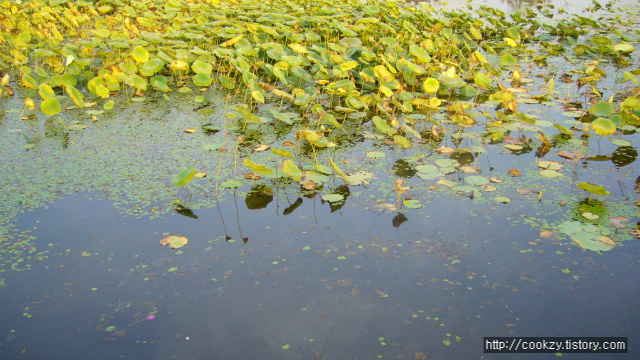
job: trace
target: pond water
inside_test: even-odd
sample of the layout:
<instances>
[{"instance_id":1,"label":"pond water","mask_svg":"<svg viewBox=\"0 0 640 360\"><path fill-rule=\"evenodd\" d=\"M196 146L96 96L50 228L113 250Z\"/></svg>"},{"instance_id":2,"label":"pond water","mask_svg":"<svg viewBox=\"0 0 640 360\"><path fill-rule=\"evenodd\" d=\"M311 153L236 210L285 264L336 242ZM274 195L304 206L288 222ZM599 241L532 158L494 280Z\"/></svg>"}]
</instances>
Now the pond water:
<instances>
[{"instance_id":1,"label":"pond water","mask_svg":"<svg viewBox=\"0 0 640 360\"><path fill-rule=\"evenodd\" d=\"M578 125L559 103L520 102L520 111L536 118L507 125L509 143L484 141L476 135L486 129L481 125L449 132L406 150L385 143L369 120L344 125L358 135L335 136L339 147L318 149L317 156L326 167L330 156L360 182L348 184L338 176L309 191L285 176L248 180L241 158L248 155L270 164L276 160L251 150L261 144L302 153L297 166L312 169L315 152L309 147L286 147L285 141L296 141L283 124L271 128L226 126L226 96L210 89L206 104L195 104L184 94L137 103L116 99L117 114L106 113L84 131L61 131L50 117L31 124L19 119L25 97L18 95L0 104L1 184L0 349L0 359L462 359L550 359L583 359L584 354L483 354L483 336L629 336L628 354L598 354L598 359L639 358L640 346L634 336L640 333L639 241L629 234L637 219L636 129L627 129L614 137L584 137L564 135L552 124ZM602 252L583 249L572 237L592 231L616 244ZM170 186L173 176L188 164L208 174L182 187ZM611 196L591 195L575 186L584 181L605 186ZM188 245L175 249L158 244L168 234L188 237ZM479 102L476 116L486 121L497 103ZM611 76L603 87L605 99L620 92ZM549 135L553 153L534 139L540 130ZM557 155L557 150L587 156L576 160ZM222 182L235 177L243 182L236 190ZM453 154L438 152L440 146L467 149ZM393 183L400 178L408 189L399 193ZM561 74L563 62L557 59L549 65ZM329 193L343 196L339 202L322 198ZM574 85L557 86L564 95Z\"/></svg>"}]
</instances>

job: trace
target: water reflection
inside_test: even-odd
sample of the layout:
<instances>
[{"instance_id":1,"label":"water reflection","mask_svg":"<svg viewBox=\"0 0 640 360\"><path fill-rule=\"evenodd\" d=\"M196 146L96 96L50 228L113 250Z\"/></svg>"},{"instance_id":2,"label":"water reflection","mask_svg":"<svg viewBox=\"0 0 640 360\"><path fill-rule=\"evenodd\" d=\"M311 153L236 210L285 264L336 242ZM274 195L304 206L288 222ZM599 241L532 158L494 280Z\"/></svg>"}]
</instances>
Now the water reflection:
<instances>
[{"instance_id":1,"label":"water reflection","mask_svg":"<svg viewBox=\"0 0 640 360\"><path fill-rule=\"evenodd\" d=\"M538 5L547 3L547 0L482 0L478 1L454 0L449 0L444 7L449 10L463 9L470 5L473 7L478 7L483 5L495 8L507 12L513 12ZM422 1L414 0L410 2L418 4L422 2L435 5L441 5L444 1L436 1L430 0Z\"/></svg>"}]
</instances>

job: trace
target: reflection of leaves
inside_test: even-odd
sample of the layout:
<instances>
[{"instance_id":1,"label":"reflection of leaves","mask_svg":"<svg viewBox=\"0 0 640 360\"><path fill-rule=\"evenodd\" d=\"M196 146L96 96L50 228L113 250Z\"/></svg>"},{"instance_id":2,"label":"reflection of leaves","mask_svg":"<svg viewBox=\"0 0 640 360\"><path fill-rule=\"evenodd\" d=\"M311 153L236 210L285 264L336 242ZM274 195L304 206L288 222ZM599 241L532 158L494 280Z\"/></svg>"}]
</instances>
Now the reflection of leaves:
<instances>
[{"instance_id":1,"label":"reflection of leaves","mask_svg":"<svg viewBox=\"0 0 640 360\"><path fill-rule=\"evenodd\" d=\"M195 219L198 219L199 217L197 215L196 216L192 210L179 204L177 206L176 204L175 210L178 214Z\"/></svg>"},{"instance_id":2,"label":"reflection of leaves","mask_svg":"<svg viewBox=\"0 0 640 360\"><path fill-rule=\"evenodd\" d=\"M638 155L637 151L631 146L622 146L615 150L612 155L611 160L616 167L623 167L628 165L634 162Z\"/></svg>"},{"instance_id":3,"label":"reflection of leaves","mask_svg":"<svg viewBox=\"0 0 640 360\"><path fill-rule=\"evenodd\" d=\"M297 198L297 200L283 211L283 215L285 215L285 216L290 214L298 208L303 202L302 198Z\"/></svg>"},{"instance_id":4,"label":"reflection of leaves","mask_svg":"<svg viewBox=\"0 0 640 360\"><path fill-rule=\"evenodd\" d=\"M404 222L408 221L408 218L403 214L402 213L398 213L392 220L392 224L395 228L399 228Z\"/></svg>"},{"instance_id":5,"label":"reflection of leaves","mask_svg":"<svg viewBox=\"0 0 640 360\"><path fill-rule=\"evenodd\" d=\"M402 177L409 178L413 177L417 172L407 161L403 159L400 159L395 162L393 166L393 170L396 176Z\"/></svg>"},{"instance_id":6,"label":"reflection of leaves","mask_svg":"<svg viewBox=\"0 0 640 360\"><path fill-rule=\"evenodd\" d=\"M266 208L269 203L273 200L273 192L270 188L266 186L261 184L253 187L248 193L245 200L246 205L248 209L252 210Z\"/></svg>"}]
</instances>

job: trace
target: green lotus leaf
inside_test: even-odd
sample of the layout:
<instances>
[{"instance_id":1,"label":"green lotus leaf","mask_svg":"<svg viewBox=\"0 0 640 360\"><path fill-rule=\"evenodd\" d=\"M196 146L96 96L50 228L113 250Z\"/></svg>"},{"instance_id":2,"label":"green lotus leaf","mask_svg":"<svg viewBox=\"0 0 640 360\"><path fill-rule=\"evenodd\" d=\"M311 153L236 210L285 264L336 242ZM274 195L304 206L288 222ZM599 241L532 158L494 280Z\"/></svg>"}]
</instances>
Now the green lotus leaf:
<instances>
[{"instance_id":1,"label":"green lotus leaf","mask_svg":"<svg viewBox=\"0 0 640 360\"><path fill-rule=\"evenodd\" d=\"M212 80L211 76L207 73L198 73L192 77L192 80L195 85L199 87L206 87L212 84Z\"/></svg>"},{"instance_id":2,"label":"green lotus leaf","mask_svg":"<svg viewBox=\"0 0 640 360\"><path fill-rule=\"evenodd\" d=\"M195 167L193 166L187 166L189 167L185 167L182 171L175 175L171 183L171 185L176 186L183 186L187 184L194 178L195 174Z\"/></svg>"},{"instance_id":3,"label":"green lotus leaf","mask_svg":"<svg viewBox=\"0 0 640 360\"><path fill-rule=\"evenodd\" d=\"M599 195L610 196L610 192L608 191L601 185L596 186L596 185L587 182L583 182L579 184L578 183L577 187L586 191L593 194Z\"/></svg>"},{"instance_id":4,"label":"green lotus leaf","mask_svg":"<svg viewBox=\"0 0 640 360\"><path fill-rule=\"evenodd\" d=\"M61 110L61 106L59 100L56 98L49 98L45 100L41 103L40 107L43 113L50 116L54 115L60 112Z\"/></svg>"},{"instance_id":5,"label":"green lotus leaf","mask_svg":"<svg viewBox=\"0 0 640 360\"><path fill-rule=\"evenodd\" d=\"M193 62L191 66L192 70L196 73L200 73L209 74L212 72L213 68L211 64L207 62L204 62L200 60L197 60Z\"/></svg>"}]
</instances>

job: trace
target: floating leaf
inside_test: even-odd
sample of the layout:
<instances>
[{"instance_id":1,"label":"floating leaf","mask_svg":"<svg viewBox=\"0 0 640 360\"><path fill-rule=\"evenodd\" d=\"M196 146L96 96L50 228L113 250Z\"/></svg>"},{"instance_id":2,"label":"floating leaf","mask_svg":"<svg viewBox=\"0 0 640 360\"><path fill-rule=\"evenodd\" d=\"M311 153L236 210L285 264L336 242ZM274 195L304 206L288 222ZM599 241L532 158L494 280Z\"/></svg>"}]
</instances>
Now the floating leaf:
<instances>
[{"instance_id":1,"label":"floating leaf","mask_svg":"<svg viewBox=\"0 0 640 360\"><path fill-rule=\"evenodd\" d=\"M501 203L505 203L505 204L510 202L510 199L506 197L497 197L496 196L495 201Z\"/></svg>"},{"instance_id":2,"label":"floating leaf","mask_svg":"<svg viewBox=\"0 0 640 360\"><path fill-rule=\"evenodd\" d=\"M397 211L397 209L395 205L388 203L380 203L375 205L370 209L384 212L393 212Z\"/></svg>"},{"instance_id":3,"label":"floating leaf","mask_svg":"<svg viewBox=\"0 0 640 360\"><path fill-rule=\"evenodd\" d=\"M403 204L408 208L414 209L421 208L425 205L421 204L418 200L410 199L412 200L405 200L404 199Z\"/></svg>"},{"instance_id":4,"label":"floating leaf","mask_svg":"<svg viewBox=\"0 0 640 360\"><path fill-rule=\"evenodd\" d=\"M220 184L221 187L232 189L240 187L242 185L241 181L237 180L227 180Z\"/></svg>"},{"instance_id":5,"label":"floating leaf","mask_svg":"<svg viewBox=\"0 0 640 360\"><path fill-rule=\"evenodd\" d=\"M344 200L344 196L339 194L327 194L322 196L322 199L328 202L337 202L342 201Z\"/></svg>"},{"instance_id":6,"label":"floating leaf","mask_svg":"<svg viewBox=\"0 0 640 360\"><path fill-rule=\"evenodd\" d=\"M264 144L262 144L257 147L252 149L255 151L260 152L268 150L270 147L271 146Z\"/></svg>"},{"instance_id":7,"label":"floating leaf","mask_svg":"<svg viewBox=\"0 0 640 360\"><path fill-rule=\"evenodd\" d=\"M377 159L385 157L386 155L385 153L377 151L372 151L365 154L370 158Z\"/></svg>"},{"instance_id":8,"label":"floating leaf","mask_svg":"<svg viewBox=\"0 0 640 360\"><path fill-rule=\"evenodd\" d=\"M159 244L163 246L168 244L171 249L178 248L185 246L188 242L188 238L181 236L169 235L160 240Z\"/></svg>"},{"instance_id":9,"label":"floating leaf","mask_svg":"<svg viewBox=\"0 0 640 360\"><path fill-rule=\"evenodd\" d=\"M465 182L471 185L478 186L487 184L490 181L489 178L482 176L468 176L466 177L465 178Z\"/></svg>"},{"instance_id":10,"label":"floating leaf","mask_svg":"<svg viewBox=\"0 0 640 360\"><path fill-rule=\"evenodd\" d=\"M597 215L590 212L585 212L581 214L583 217L589 220L595 220L600 218L601 217Z\"/></svg>"},{"instance_id":11,"label":"floating leaf","mask_svg":"<svg viewBox=\"0 0 640 360\"><path fill-rule=\"evenodd\" d=\"M551 178L557 177L561 177L564 176L560 173L554 170L547 170L549 169L540 171L540 175Z\"/></svg>"}]
</instances>

